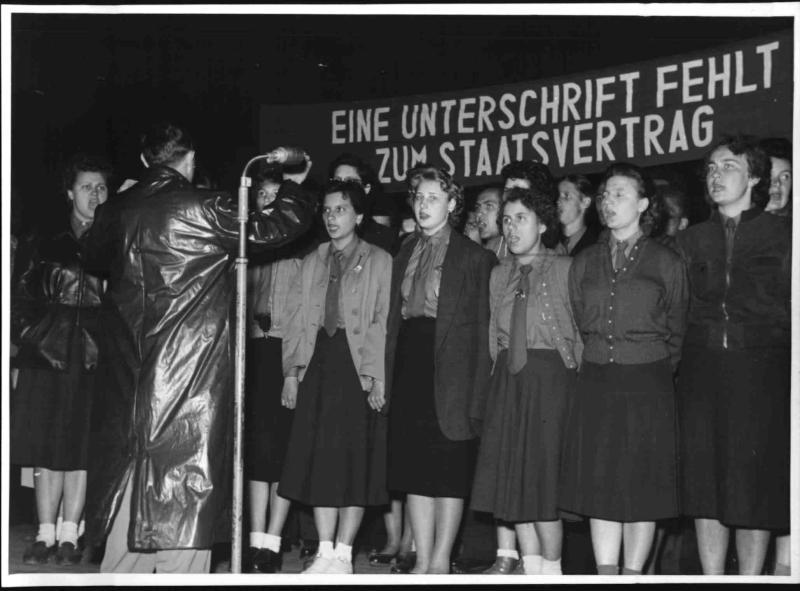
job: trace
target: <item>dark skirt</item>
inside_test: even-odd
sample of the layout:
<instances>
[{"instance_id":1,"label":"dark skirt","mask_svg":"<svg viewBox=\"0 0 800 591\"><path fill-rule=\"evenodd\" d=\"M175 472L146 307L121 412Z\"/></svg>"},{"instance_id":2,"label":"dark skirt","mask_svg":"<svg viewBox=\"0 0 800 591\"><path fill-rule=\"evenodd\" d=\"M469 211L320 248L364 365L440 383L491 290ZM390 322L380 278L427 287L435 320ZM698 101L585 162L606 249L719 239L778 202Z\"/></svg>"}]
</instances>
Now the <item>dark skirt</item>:
<instances>
[{"instance_id":1,"label":"dark skirt","mask_svg":"<svg viewBox=\"0 0 800 591\"><path fill-rule=\"evenodd\" d=\"M687 348L683 354L678 387L679 448L681 480L680 495L682 513L692 517L715 519L728 526L755 529L783 530L789 527L790 425L790 353L788 349L766 349L735 351Z\"/></svg>"},{"instance_id":2,"label":"dark skirt","mask_svg":"<svg viewBox=\"0 0 800 591\"><path fill-rule=\"evenodd\" d=\"M91 414L95 383L95 372L85 372L80 362L76 363L71 361L66 371L27 367L20 368L17 386L12 396L11 415L11 461L15 464L38 467L59 471L87 470ZM71 359L83 359L80 332L76 330L76 335L72 347Z\"/></svg>"},{"instance_id":3,"label":"dark skirt","mask_svg":"<svg viewBox=\"0 0 800 591\"><path fill-rule=\"evenodd\" d=\"M423 496L464 498L469 496L472 484L477 440L452 441L443 434L436 414L434 392L434 362L435 318L414 318L403 321L399 330L390 410L388 486L390 490Z\"/></svg>"},{"instance_id":4,"label":"dark skirt","mask_svg":"<svg viewBox=\"0 0 800 591\"><path fill-rule=\"evenodd\" d=\"M355 369L344 329L339 329L331 338L323 328L318 332L314 353L299 388L296 409L278 492L281 496L312 506L335 507L381 505L389 502L386 487L386 417L370 408Z\"/></svg>"},{"instance_id":5,"label":"dark skirt","mask_svg":"<svg viewBox=\"0 0 800 591\"><path fill-rule=\"evenodd\" d=\"M567 420L560 492L560 506L565 510L595 518L619 522L651 521L677 516L677 481L675 415L675 405L672 372L669 360L632 365L609 364L601 365L584 361L578 380L576 395Z\"/></svg>"},{"instance_id":6,"label":"dark skirt","mask_svg":"<svg viewBox=\"0 0 800 591\"><path fill-rule=\"evenodd\" d=\"M283 382L282 353L282 339L269 337L250 339L247 344L246 360L245 421L244 473L246 479L267 482L277 482L280 478L290 435L294 411L282 406L281 397Z\"/></svg>"},{"instance_id":7,"label":"dark skirt","mask_svg":"<svg viewBox=\"0 0 800 591\"><path fill-rule=\"evenodd\" d=\"M564 426L569 399L574 389L575 372L566 368L560 355L554 350L529 350L525 367L516 375L511 375L507 368L507 350L500 351L490 385L472 496L472 509L494 513L495 518L511 522L550 521L558 519L558 490Z\"/></svg>"}]
</instances>

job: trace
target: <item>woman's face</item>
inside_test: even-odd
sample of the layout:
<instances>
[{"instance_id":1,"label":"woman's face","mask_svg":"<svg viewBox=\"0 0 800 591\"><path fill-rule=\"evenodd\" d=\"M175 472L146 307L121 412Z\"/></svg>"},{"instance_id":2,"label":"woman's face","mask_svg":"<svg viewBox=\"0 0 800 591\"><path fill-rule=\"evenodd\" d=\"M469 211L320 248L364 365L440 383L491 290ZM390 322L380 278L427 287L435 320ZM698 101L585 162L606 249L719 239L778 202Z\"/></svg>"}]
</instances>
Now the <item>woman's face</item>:
<instances>
[{"instance_id":1,"label":"woman's face","mask_svg":"<svg viewBox=\"0 0 800 591\"><path fill-rule=\"evenodd\" d=\"M353 166L345 164L341 164L334 169L333 180L344 181L355 181L362 185L366 194L369 194L371 187L369 184L363 184L363 180L360 176L357 168Z\"/></svg>"},{"instance_id":2,"label":"woman's face","mask_svg":"<svg viewBox=\"0 0 800 591\"><path fill-rule=\"evenodd\" d=\"M73 206L73 211L79 221L84 222L88 222L93 220L96 207L106 201L108 196L108 190L105 175L99 172L89 171L80 171L77 175L72 188L67 191L68 197L72 202Z\"/></svg>"},{"instance_id":3,"label":"woman's face","mask_svg":"<svg viewBox=\"0 0 800 591\"><path fill-rule=\"evenodd\" d=\"M616 175L609 178L606 182L602 200L602 214L607 226L612 230L623 230L639 224L639 218L649 205L649 199L639 197L638 181L626 176Z\"/></svg>"},{"instance_id":4,"label":"woman's face","mask_svg":"<svg viewBox=\"0 0 800 591\"><path fill-rule=\"evenodd\" d=\"M557 202L559 218L559 221L562 225L567 226L582 217L583 213L588 205L584 200L585 198L572 181L560 181L558 188L559 193Z\"/></svg>"},{"instance_id":5,"label":"woman's face","mask_svg":"<svg viewBox=\"0 0 800 591\"><path fill-rule=\"evenodd\" d=\"M339 241L346 240L354 234L357 226L363 218L363 214L357 214L350 200L345 198L341 192L334 192L326 195L322 209L322 218L330 238L335 241Z\"/></svg>"},{"instance_id":6,"label":"woman's face","mask_svg":"<svg viewBox=\"0 0 800 591\"><path fill-rule=\"evenodd\" d=\"M422 231L428 234L434 233L447 223L448 216L455 206L455 202L451 200L438 181L423 179L416 188L413 198L413 209L416 221Z\"/></svg>"},{"instance_id":7,"label":"woman's face","mask_svg":"<svg viewBox=\"0 0 800 591\"><path fill-rule=\"evenodd\" d=\"M546 230L546 225L540 222L536 213L519 201L511 201L504 204L502 220L503 233L511 253L519 257L536 254L540 249L541 236Z\"/></svg>"},{"instance_id":8,"label":"woman's face","mask_svg":"<svg viewBox=\"0 0 800 591\"><path fill-rule=\"evenodd\" d=\"M259 211L263 210L275 200L281 184L279 184L269 180L265 180L258 189L256 205Z\"/></svg>"}]
</instances>

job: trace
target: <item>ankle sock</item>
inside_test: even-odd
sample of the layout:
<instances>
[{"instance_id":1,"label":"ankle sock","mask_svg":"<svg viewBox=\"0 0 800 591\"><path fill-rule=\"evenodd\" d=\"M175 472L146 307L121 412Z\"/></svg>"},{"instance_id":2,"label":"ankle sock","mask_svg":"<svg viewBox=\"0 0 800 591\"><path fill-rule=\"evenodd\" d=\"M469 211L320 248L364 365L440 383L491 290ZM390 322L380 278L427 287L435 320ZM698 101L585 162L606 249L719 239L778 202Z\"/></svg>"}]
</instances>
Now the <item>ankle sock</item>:
<instances>
[{"instance_id":1,"label":"ankle sock","mask_svg":"<svg viewBox=\"0 0 800 591\"><path fill-rule=\"evenodd\" d=\"M333 543L332 541L320 541L318 548L318 555L329 559L335 558Z\"/></svg>"},{"instance_id":2,"label":"ankle sock","mask_svg":"<svg viewBox=\"0 0 800 591\"><path fill-rule=\"evenodd\" d=\"M252 532L252 530L249 534L250 547L259 548L259 549L264 547L263 539L264 533L262 532Z\"/></svg>"},{"instance_id":3,"label":"ankle sock","mask_svg":"<svg viewBox=\"0 0 800 591\"><path fill-rule=\"evenodd\" d=\"M62 523L59 540L61 544L71 542L77 548L78 532L78 523L67 521L63 521Z\"/></svg>"},{"instance_id":4,"label":"ankle sock","mask_svg":"<svg viewBox=\"0 0 800 591\"><path fill-rule=\"evenodd\" d=\"M553 561L542 558L541 570L541 574L546 575L562 575L561 559L553 560Z\"/></svg>"},{"instance_id":5,"label":"ankle sock","mask_svg":"<svg viewBox=\"0 0 800 591\"><path fill-rule=\"evenodd\" d=\"M527 575L536 575L542 573L542 565L543 559L541 555L526 555L522 557L524 573Z\"/></svg>"},{"instance_id":6,"label":"ankle sock","mask_svg":"<svg viewBox=\"0 0 800 591\"><path fill-rule=\"evenodd\" d=\"M776 563L774 575L777 576L791 576L791 569L790 565L780 563Z\"/></svg>"},{"instance_id":7,"label":"ankle sock","mask_svg":"<svg viewBox=\"0 0 800 591\"><path fill-rule=\"evenodd\" d=\"M337 542L334 551L335 557L346 562L352 562L352 546Z\"/></svg>"},{"instance_id":8,"label":"ankle sock","mask_svg":"<svg viewBox=\"0 0 800 591\"><path fill-rule=\"evenodd\" d=\"M622 575L641 575L643 571L639 570L631 569L627 567L623 567L622 571Z\"/></svg>"},{"instance_id":9,"label":"ankle sock","mask_svg":"<svg viewBox=\"0 0 800 591\"><path fill-rule=\"evenodd\" d=\"M517 550L513 549L505 549L499 548L496 553L497 557L507 557L519 560L519 554Z\"/></svg>"},{"instance_id":10,"label":"ankle sock","mask_svg":"<svg viewBox=\"0 0 800 591\"><path fill-rule=\"evenodd\" d=\"M276 553L280 552L282 537L272 534L266 533L262 535L263 547Z\"/></svg>"},{"instance_id":11,"label":"ankle sock","mask_svg":"<svg viewBox=\"0 0 800 591\"><path fill-rule=\"evenodd\" d=\"M597 571L599 575L619 575L619 568L617 565L609 564L597 564Z\"/></svg>"},{"instance_id":12,"label":"ankle sock","mask_svg":"<svg viewBox=\"0 0 800 591\"><path fill-rule=\"evenodd\" d=\"M43 541L49 547L54 545L56 540L55 529L55 523L40 523L35 541Z\"/></svg>"}]
</instances>

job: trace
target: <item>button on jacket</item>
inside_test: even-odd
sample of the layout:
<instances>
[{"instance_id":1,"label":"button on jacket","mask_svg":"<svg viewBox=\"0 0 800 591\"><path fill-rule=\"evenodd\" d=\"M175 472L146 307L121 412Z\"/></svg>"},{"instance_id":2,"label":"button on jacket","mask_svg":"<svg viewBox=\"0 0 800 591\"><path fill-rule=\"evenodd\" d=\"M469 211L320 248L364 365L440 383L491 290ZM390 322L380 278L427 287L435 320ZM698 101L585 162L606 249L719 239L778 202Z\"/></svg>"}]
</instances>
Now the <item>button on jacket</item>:
<instances>
[{"instance_id":1,"label":"button on jacket","mask_svg":"<svg viewBox=\"0 0 800 591\"><path fill-rule=\"evenodd\" d=\"M569 272L569 290L574 316L584 343L583 359L595 363L639 364L669 358L673 368L677 367L686 326L686 314L689 298L685 264L675 252L647 237L641 237L632 248L624 265L619 271L614 272L609 245L604 240L588 248L575 257Z\"/></svg>"},{"instance_id":2,"label":"button on jacket","mask_svg":"<svg viewBox=\"0 0 800 591\"><path fill-rule=\"evenodd\" d=\"M766 347L791 347L791 224L789 219L765 213L758 207L742 212L734 237L731 267L726 267L725 233L720 214L715 210L708 221L690 227L677 235L677 247L687 264L691 286L691 300L685 345L714 348L742 349Z\"/></svg>"},{"instance_id":3,"label":"button on jacket","mask_svg":"<svg viewBox=\"0 0 800 591\"><path fill-rule=\"evenodd\" d=\"M384 358L386 339L386 322L388 312L392 262L391 255L381 248L359 239L341 279L340 305L344 313L345 330L349 347L357 373L385 382ZM324 243L303 259L300 271L292 285L286 307L286 326L283 341L283 358L284 376L294 368L299 368L298 377L301 382L313 354L318 332L324 320L325 298L329 283L329 269L331 253L331 243Z\"/></svg>"}]
</instances>

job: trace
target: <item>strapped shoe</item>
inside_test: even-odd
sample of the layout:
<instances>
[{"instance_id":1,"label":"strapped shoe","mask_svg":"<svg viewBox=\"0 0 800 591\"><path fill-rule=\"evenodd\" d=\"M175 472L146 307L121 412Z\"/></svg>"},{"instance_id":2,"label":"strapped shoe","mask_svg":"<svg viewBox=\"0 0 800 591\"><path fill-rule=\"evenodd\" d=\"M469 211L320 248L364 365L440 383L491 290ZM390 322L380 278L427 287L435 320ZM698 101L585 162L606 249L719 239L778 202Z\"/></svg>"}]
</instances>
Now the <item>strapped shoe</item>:
<instances>
[{"instance_id":1,"label":"strapped shoe","mask_svg":"<svg viewBox=\"0 0 800 591\"><path fill-rule=\"evenodd\" d=\"M483 574L498 575L508 575L515 574L515 571L521 562L520 560L504 556L498 556L491 567L483 572Z\"/></svg>"},{"instance_id":2,"label":"strapped shoe","mask_svg":"<svg viewBox=\"0 0 800 591\"><path fill-rule=\"evenodd\" d=\"M37 541L27 547L23 556L23 562L26 564L42 564L47 563L51 556L55 554L57 549L56 543L48 547L44 541Z\"/></svg>"},{"instance_id":3,"label":"strapped shoe","mask_svg":"<svg viewBox=\"0 0 800 591\"><path fill-rule=\"evenodd\" d=\"M82 552L76 548L76 546L71 542L64 542L60 544L56 553L55 560L56 564L63 565L76 565L80 563L82 559Z\"/></svg>"}]
</instances>

